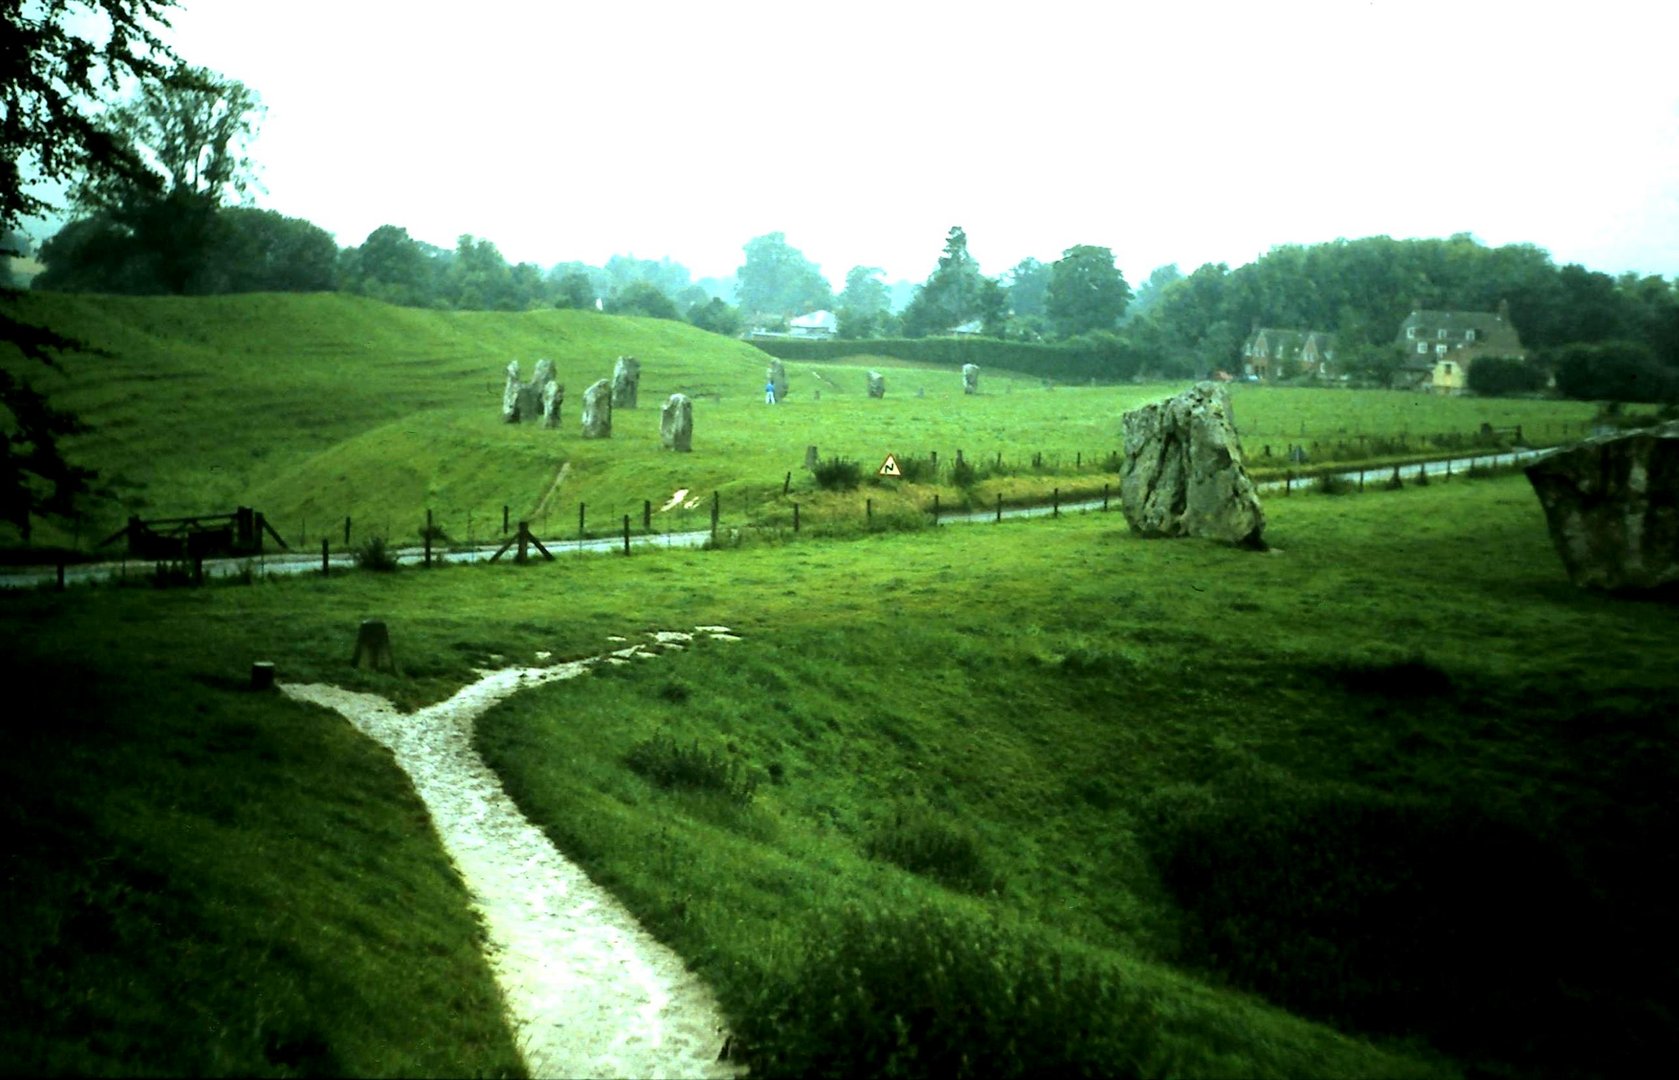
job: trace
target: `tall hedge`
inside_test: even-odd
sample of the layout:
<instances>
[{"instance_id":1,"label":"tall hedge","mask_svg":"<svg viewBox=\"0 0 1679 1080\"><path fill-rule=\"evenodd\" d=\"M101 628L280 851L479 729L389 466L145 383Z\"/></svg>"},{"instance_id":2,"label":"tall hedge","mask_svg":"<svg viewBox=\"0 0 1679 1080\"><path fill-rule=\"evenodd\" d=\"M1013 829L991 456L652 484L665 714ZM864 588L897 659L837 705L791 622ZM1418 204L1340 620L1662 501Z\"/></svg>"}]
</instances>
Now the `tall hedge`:
<instances>
[{"instance_id":1,"label":"tall hedge","mask_svg":"<svg viewBox=\"0 0 1679 1080\"><path fill-rule=\"evenodd\" d=\"M1138 351L1123 339L1055 345L1005 341L989 338L933 337L912 339L820 340L785 338L754 340L749 342L770 355L789 361L830 361L858 355L885 356L903 360L957 367L970 362L984 369L1004 370L1064 382L1112 382L1131 378L1145 367Z\"/></svg>"}]
</instances>

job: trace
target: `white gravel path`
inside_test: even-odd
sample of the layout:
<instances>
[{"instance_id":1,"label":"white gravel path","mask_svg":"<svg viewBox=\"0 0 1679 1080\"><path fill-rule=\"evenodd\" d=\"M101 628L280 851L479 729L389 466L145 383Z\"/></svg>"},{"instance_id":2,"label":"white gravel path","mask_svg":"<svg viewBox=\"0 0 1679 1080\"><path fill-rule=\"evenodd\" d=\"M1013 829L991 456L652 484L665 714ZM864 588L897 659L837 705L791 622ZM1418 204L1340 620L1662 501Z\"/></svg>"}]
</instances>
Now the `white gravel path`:
<instances>
[{"instance_id":1,"label":"white gravel path","mask_svg":"<svg viewBox=\"0 0 1679 1080\"><path fill-rule=\"evenodd\" d=\"M281 684L283 694L339 712L362 732L390 749L426 806L444 846L464 880L487 930L486 954L506 1000L515 1034L533 1077L733 1077L743 1070L718 1059L728 1033L712 995L669 949L651 937L619 903L558 852L543 833L524 817L471 745L476 718L516 691L578 676L598 662L626 663L685 645L694 635L662 630L648 635L650 645L632 644L597 657L553 666L489 670L448 700L406 715L381 697L324 684ZM737 640L725 627L699 627L694 631L716 639Z\"/></svg>"}]
</instances>

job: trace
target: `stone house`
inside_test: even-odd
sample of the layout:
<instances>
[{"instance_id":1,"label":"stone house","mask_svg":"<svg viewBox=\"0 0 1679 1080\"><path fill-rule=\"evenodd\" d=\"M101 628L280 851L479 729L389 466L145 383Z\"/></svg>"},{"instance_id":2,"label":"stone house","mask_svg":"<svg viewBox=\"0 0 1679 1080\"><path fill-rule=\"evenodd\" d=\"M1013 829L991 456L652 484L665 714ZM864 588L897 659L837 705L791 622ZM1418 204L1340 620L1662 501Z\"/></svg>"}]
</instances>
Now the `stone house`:
<instances>
[{"instance_id":1,"label":"stone house","mask_svg":"<svg viewBox=\"0 0 1679 1080\"><path fill-rule=\"evenodd\" d=\"M1335 336L1325 331L1264 328L1256 326L1242 347L1243 373L1263 380L1298 377L1327 377L1330 363L1334 360Z\"/></svg>"},{"instance_id":2,"label":"stone house","mask_svg":"<svg viewBox=\"0 0 1679 1080\"><path fill-rule=\"evenodd\" d=\"M1497 313L1430 310L1415 306L1399 329L1394 343L1406 356L1397 385L1434 393L1452 395L1464 393L1468 370L1478 357L1492 356L1526 359L1526 352L1510 320L1507 302L1501 301Z\"/></svg>"}]
</instances>

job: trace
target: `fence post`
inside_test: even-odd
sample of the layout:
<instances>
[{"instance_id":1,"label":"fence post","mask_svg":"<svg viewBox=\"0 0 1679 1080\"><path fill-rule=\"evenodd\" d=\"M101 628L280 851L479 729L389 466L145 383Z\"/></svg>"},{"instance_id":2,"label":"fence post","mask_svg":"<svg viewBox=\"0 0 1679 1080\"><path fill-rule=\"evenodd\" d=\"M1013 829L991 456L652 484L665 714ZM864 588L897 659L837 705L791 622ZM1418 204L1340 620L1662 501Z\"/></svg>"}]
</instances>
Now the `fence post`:
<instances>
[{"instance_id":1,"label":"fence post","mask_svg":"<svg viewBox=\"0 0 1679 1080\"><path fill-rule=\"evenodd\" d=\"M933 496L933 505L932 509L933 521L936 526L939 523L940 511L940 501L939 496L936 492Z\"/></svg>"},{"instance_id":2,"label":"fence post","mask_svg":"<svg viewBox=\"0 0 1679 1080\"><path fill-rule=\"evenodd\" d=\"M322 572L323 576L329 575L329 548L327 539L323 537L321 548L322 550Z\"/></svg>"},{"instance_id":3,"label":"fence post","mask_svg":"<svg viewBox=\"0 0 1679 1080\"><path fill-rule=\"evenodd\" d=\"M651 532L651 505L650 500L644 500L643 521L643 527L645 532Z\"/></svg>"},{"instance_id":4,"label":"fence post","mask_svg":"<svg viewBox=\"0 0 1679 1080\"><path fill-rule=\"evenodd\" d=\"M996 516L996 520L999 524L1002 518L1003 504L1003 496L1000 491L997 495Z\"/></svg>"},{"instance_id":5,"label":"fence post","mask_svg":"<svg viewBox=\"0 0 1679 1080\"><path fill-rule=\"evenodd\" d=\"M1109 483L1105 482L1103 486L1103 493L1102 508L1105 513L1109 510Z\"/></svg>"},{"instance_id":6,"label":"fence post","mask_svg":"<svg viewBox=\"0 0 1679 1080\"><path fill-rule=\"evenodd\" d=\"M800 511L799 504L793 502L792 506L793 514L793 531L797 534L800 530Z\"/></svg>"},{"instance_id":7,"label":"fence post","mask_svg":"<svg viewBox=\"0 0 1679 1080\"><path fill-rule=\"evenodd\" d=\"M1292 490L1293 474L1292 469L1285 472L1285 495L1290 495Z\"/></svg>"},{"instance_id":8,"label":"fence post","mask_svg":"<svg viewBox=\"0 0 1679 1080\"><path fill-rule=\"evenodd\" d=\"M1057 487L1052 490L1052 517L1058 518L1059 514L1059 488Z\"/></svg>"},{"instance_id":9,"label":"fence post","mask_svg":"<svg viewBox=\"0 0 1679 1080\"><path fill-rule=\"evenodd\" d=\"M424 537L424 566L430 568L432 561L433 512L429 507L426 511L426 521Z\"/></svg>"},{"instance_id":10,"label":"fence post","mask_svg":"<svg viewBox=\"0 0 1679 1080\"><path fill-rule=\"evenodd\" d=\"M578 524L578 537L580 541L585 538L586 504L582 502L579 503Z\"/></svg>"},{"instance_id":11,"label":"fence post","mask_svg":"<svg viewBox=\"0 0 1679 1080\"><path fill-rule=\"evenodd\" d=\"M711 513L711 534L714 542L716 539L718 530L720 513L720 493L714 489Z\"/></svg>"},{"instance_id":12,"label":"fence post","mask_svg":"<svg viewBox=\"0 0 1679 1080\"><path fill-rule=\"evenodd\" d=\"M1452 460L1449 456L1446 460L1445 477L1449 480L1452 475Z\"/></svg>"},{"instance_id":13,"label":"fence post","mask_svg":"<svg viewBox=\"0 0 1679 1080\"><path fill-rule=\"evenodd\" d=\"M865 503L866 519L866 524L872 527L872 498L867 498Z\"/></svg>"},{"instance_id":14,"label":"fence post","mask_svg":"<svg viewBox=\"0 0 1679 1080\"><path fill-rule=\"evenodd\" d=\"M527 561L529 534L529 522L522 520L518 524L518 548L516 560L521 565Z\"/></svg>"},{"instance_id":15,"label":"fence post","mask_svg":"<svg viewBox=\"0 0 1679 1080\"><path fill-rule=\"evenodd\" d=\"M629 514L623 515L623 550L625 555L628 556L631 550L631 540L630 529L631 519Z\"/></svg>"},{"instance_id":16,"label":"fence post","mask_svg":"<svg viewBox=\"0 0 1679 1080\"><path fill-rule=\"evenodd\" d=\"M1082 451L1080 451L1076 454L1075 463L1075 468L1082 468Z\"/></svg>"},{"instance_id":17,"label":"fence post","mask_svg":"<svg viewBox=\"0 0 1679 1080\"><path fill-rule=\"evenodd\" d=\"M344 526L344 544L347 548L351 542L351 534L352 520L350 516L346 516Z\"/></svg>"},{"instance_id":18,"label":"fence post","mask_svg":"<svg viewBox=\"0 0 1679 1080\"><path fill-rule=\"evenodd\" d=\"M509 517L510 507L504 504L503 511L503 520L501 532L505 536L509 531Z\"/></svg>"}]
</instances>

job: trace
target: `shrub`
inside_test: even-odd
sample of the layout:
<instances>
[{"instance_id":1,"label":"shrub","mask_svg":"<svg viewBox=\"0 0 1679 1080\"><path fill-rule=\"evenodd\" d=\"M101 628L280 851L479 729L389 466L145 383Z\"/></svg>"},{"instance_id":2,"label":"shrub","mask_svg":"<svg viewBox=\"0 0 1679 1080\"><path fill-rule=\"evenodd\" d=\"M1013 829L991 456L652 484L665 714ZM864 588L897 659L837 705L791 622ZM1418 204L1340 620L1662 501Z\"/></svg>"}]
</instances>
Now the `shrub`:
<instances>
[{"instance_id":1,"label":"shrub","mask_svg":"<svg viewBox=\"0 0 1679 1080\"><path fill-rule=\"evenodd\" d=\"M1100 967L1085 954L1056 947L1023 930L944 909L868 912L850 909L821 916L804 936L803 960L771 974L737 1027L754 1076L908 1077L1131 1076L1159 1074L1163 1063L1146 1060L1157 1033L1143 1000L1114 972Z\"/></svg>"},{"instance_id":2,"label":"shrub","mask_svg":"<svg viewBox=\"0 0 1679 1080\"><path fill-rule=\"evenodd\" d=\"M971 830L936 816L925 807L898 808L891 820L876 830L864 846L869 857L886 861L951 888L981 894L999 889L1003 883L987 866L978 837Z\"/></svg>"},{"instance_id":3,"label":"shrub","mask_svg":"<svg viewBox=\"0 0 1679 1080\"><path fill-rule=\"evenodd\" d=\"M1356 491L1357 483L1339 474L1326 473L1319 476L1315 482L1314 489L1318 494L1329 495L1344 495Z\"/></svg>"},{"instance_id":4,"label":"shrub","mask_svg":"<svg viewBox=\"0 0 1679 1080\"><path fill-rule=\"evenodd\" d=\"M813 471L813 478L818 488L824 490L855 490L861 482L861 467L857 461L837 457L818 462Z\"/></svg>"},{"instance_id":5,"label":"shrub","mask_svg":"<svg viewBox=\"0 0 1679 1080\"><path fill-rule=\"evenodd\" d=\"M954 486L963 489L971 488L978 481L978 474L973 464L965 458L958 458L951 467L951 481Z\"/></svg>"},{"instance_id":6,"label":"shrub","mask_svg":"<svg viewBox=\"0 0 1679 1080\"><path fill-rule=\"evenodd\" d=\"M626 758L626 765L656 785L665 789L682 788L716 792L741 805L749 803L756 792L757 780L743 764L717 751L703 751L696 740L685 748L667 733L660 732L635 746Z\"/></svg>"},{"instance_id":7,"label":"shrub","mask_svg":"<svg viewBox=\"0 0 1679 1080\"><path fill-rule=\"evenodd\" d=\"M375 535L362 542L356 549L354 555L355 563L359 569L381 572L391 572L399 568L395 552L390 549L384 537Z\"/></svg>"}]
</instances>

